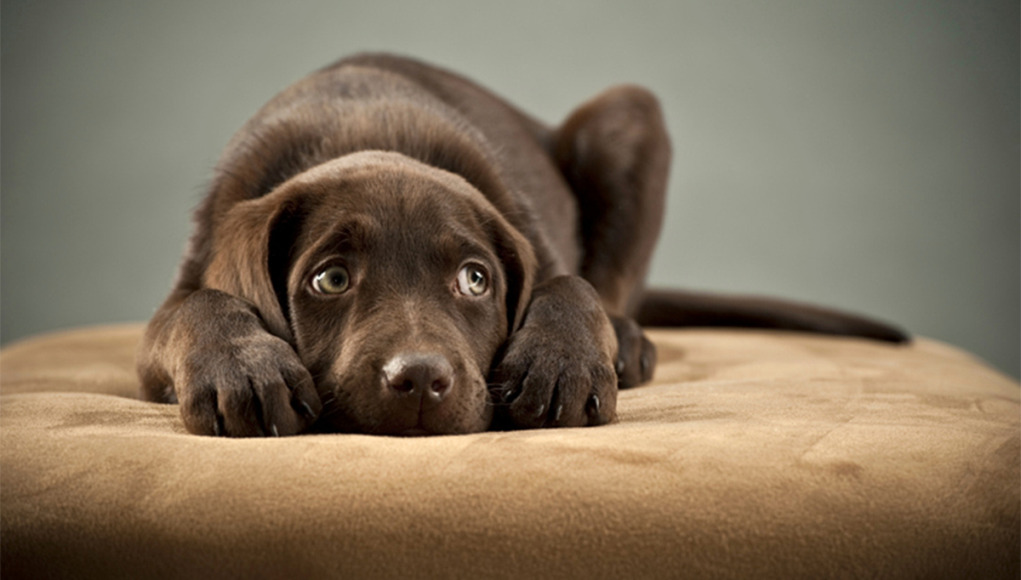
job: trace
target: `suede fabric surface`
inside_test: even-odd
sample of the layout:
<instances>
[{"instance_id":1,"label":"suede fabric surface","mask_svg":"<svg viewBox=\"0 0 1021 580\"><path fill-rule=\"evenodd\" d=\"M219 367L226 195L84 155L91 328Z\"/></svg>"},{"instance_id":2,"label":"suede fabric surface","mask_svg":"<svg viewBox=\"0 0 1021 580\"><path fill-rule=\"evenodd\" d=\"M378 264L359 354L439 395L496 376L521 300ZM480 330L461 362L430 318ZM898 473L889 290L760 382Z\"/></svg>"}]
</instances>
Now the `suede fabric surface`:
<instances>
[{"instance_id":1,"label":"suede fabric surface","mask_svg":"<svg viewBox=\"0 0 1021 580\"><path fill-rule=\"evenodd\" d=\"M924 338L905 348L851 339L750 331L652 330L661 361L652 384L620 393L617 422L597 428L500 432L427 438L321 435L239 441L186 434L176 407L137 401L132 357L143 327L130 325L86 329L43 336L9 346L0 355L0 571L4 578L91 577L116 578L353 578L380 577L503 578L746 577L1018 578L1021 543L1021 413L1018 384L956 349Z\"/></svg>"}]
</instances>

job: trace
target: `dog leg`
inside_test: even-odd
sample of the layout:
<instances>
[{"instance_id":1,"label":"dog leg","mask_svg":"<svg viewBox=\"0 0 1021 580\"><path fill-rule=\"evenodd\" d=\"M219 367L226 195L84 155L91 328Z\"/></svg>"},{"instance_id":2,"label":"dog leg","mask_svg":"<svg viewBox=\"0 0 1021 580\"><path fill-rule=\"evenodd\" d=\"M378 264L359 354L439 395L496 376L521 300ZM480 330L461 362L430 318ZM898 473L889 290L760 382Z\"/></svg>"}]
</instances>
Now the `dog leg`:
<instances>
[{"instance_id":1,"label":"dog leg","mask_svg":"<svg viewBox=\"0 0 1021 580\"><path fill-rule=\"evenodd\" d=\"M202 289L189 294L175 293L155 316L148 329L140 351L139 364L143 398L164 402L179 402L186 429L195 434L235 436L271 436L292 435L303 431L317 418L322 406L310 375L288 343L266 331L264 323L253 305L218 290Z\"/></svg>"},{"instance_id":2,"label":"dog leg","mask_svg":"<svg viewBox=\"0 0 1021 580\"><path fill-rule=\"evenodd\" d=\"M580 230L584 253L579 274L593 285L614 325L620 345L615 366L621 387L630 387L650 379L655 362L655 349L631 318L640 298L643 283L662 223L670 155L670 145L659 106L653 94L639 87L623 86L611 88L577 109L555 133L551 152L576 196L580 213Z\"/></svg>"},{"instance_id":3,"label":"dog leg","mask_svg":"<svg viewBox=\"0 0 1021 580\"><path fill-rule=\"evenodd\" d=\"M494 421L495 428L526 428L597 425L610 422L615 416L617 381L614 371L617 346L613 328L592 286L579 276L559 276L537 285L520 329L511 336L502 357L491 374L490 381L497 403Z\"/></svg>"}]
</instances>

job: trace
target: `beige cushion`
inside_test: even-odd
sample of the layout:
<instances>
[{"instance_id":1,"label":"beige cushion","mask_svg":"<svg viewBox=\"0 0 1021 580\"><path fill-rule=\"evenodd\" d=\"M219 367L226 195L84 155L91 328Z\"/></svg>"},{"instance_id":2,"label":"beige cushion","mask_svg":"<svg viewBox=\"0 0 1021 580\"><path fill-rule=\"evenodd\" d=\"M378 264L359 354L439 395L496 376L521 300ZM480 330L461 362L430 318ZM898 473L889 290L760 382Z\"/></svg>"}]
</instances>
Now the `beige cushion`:
<instances>
[{"instance_id":1,"label":"beige cushion","mask_svg":"<svg viewBox=\"0 0 1021 580\"><path fill-rule=\"evenodd\" d=\"M598 428L525 431L427 438L325 435L231 441L186 434L175 407L134 400L133 356L141 325L87 329L44 336L7 347L0 358L0 552L4 577L458 577L554 578L637 577L925 577L1018 578L1021 537L1021 416L1018 384L954 348L925 339L903 348L859 340L751 331L652 330L661 358L654 383L620 394L618 423Z\"/></svg>"}]
</instances>

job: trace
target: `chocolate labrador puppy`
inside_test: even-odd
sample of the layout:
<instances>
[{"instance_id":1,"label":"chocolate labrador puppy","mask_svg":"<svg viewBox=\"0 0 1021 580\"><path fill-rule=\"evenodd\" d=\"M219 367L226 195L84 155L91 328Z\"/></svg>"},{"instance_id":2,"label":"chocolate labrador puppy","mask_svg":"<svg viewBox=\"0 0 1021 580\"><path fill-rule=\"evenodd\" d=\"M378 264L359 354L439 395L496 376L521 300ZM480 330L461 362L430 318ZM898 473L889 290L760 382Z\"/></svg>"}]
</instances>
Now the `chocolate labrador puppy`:
<instances>
[{"instance_id":1,"label":"chocolate labrador puppy","mask_svg":"<svg viewBox=\"0 0 1021 580\"><path fill-rule=\"evenodd\" d=\"M217 169L174 289L150 323L138 359L143 397L152 401L179 402L184 424L193 433L228 436L290 435L313 430L403 435L469 433L489 429L597 425L614 420L617 391L650 379L656 352L638 324L763 326L905 341L901 331L862 318L783 302L642 291L643 282L662 220L670 147L657 100L635 85L612 88L579 107L559 128L548 128L468 80L416 61L385 55L363 55L343 60L301 80L271 100L231 139Z\"/></svg>"}]
</instances>

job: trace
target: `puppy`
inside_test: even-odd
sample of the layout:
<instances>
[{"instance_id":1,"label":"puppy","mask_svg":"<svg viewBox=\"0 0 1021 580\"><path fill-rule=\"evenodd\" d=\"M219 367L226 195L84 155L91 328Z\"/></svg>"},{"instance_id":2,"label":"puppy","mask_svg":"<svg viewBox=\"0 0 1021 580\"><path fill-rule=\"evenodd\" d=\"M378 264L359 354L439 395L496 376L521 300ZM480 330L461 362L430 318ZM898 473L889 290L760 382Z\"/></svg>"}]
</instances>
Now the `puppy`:
<instances>
[{"instance_id":1,"label":"puppy","mask_svg":"<svg viewBox=\"0 0 1021 580\"><path fill-rule=\"evenodd\" d=\"M196 228L173 291L150 322L137 360L143 398L179 404L184 424L192 433L225 436L283 436L314 430L400 435L471 433L488 429L599 425L614 420L617 391L650 379L656 352L638 324L764 326L904 341L900 330L854 316L777 301L740 299L670 292L643 292L643 282L661 225L671 148L657 101L647 90L633 86L613 87L580 107L552 130L462 77L412 60L385 55L362 55L342 60L299 81L272 99L230 140L196 219Z\"/></svg>"}]
</instances>

